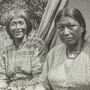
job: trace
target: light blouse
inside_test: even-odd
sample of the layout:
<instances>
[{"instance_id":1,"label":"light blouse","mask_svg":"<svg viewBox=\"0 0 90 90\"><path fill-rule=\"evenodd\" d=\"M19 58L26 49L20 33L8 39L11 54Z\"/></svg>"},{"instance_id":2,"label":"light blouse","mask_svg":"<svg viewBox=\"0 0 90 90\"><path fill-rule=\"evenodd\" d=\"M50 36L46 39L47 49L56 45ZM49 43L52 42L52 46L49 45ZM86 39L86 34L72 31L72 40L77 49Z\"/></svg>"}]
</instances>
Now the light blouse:
<instances>
[{"instance_id":1,"label":"light blouse","mask_svg":"<svg viewBox=\"0 0 90 90\"><path fill-rule=\"evenodd\" d=\"M47 57L47 59L44 66L42 74L40 76L39 80L39 84L36 86L42 86L41 89L43 86L44 90L90 90L90 43L88 42L86 42L83 47L81 51L77 57L73 59L67 58L66 51L66 46L62 45L61 46L57 46L50 51ZM37 90L36 88L35 90Z\"/></svg>"},{"instance_id":2,"label":"light blouse","mask_svg":"<svg viewBox=\"0 0 90 90\"><path fill-rule=\"evenodd\" d=\"M28 41L24 42L23 44L18 47L16 47L14 43L11 43L5 47L5 51L4 49L3 51L0 58L0 83L2 82L6 83L11 87L20 87L25 88L31 85L33 85L37 83L38 78L42 71L42 67L44 63L46 57L47 51L47 49L44 42L39 38L35 37L31 38L32 37L28 37Z\"/></svg>"}]
</instances>

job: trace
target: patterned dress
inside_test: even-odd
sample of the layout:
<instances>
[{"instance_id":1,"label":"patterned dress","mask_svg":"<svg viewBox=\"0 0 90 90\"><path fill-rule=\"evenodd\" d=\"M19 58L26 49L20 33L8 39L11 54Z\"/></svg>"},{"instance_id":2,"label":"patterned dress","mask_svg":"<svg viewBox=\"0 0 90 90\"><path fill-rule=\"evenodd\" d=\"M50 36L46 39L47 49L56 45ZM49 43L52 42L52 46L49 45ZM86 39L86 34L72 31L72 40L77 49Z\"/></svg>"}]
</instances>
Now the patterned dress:
<instances>
[{"instance_id":1,"label":"patterned dress","mask_svg":"<svg viewBox=\"0 0 90 90\"><path fill-rule=\"evenodd\" d=\"M44 42L40 39L36 37L37 38L33 37L34 38L29 37L28 40L29 41L24 42L18 47L15 46L14 43L12 43L6 46L5 50L2 53L0 59L0 83L2 82L6 83L11 87L18 87L16 88L20 87L25 88L31 85L33 85L37 83L38 78L42 71L42 67L45 60L45 59L47 52L47 48L45 46Z\"/></svg>"},{"instance_id":2,"label":"patterned dress","mask_svg":"<svg viewBox=\"0 0 90 90\"><path fill-rule=\"evenodd\" d=\"M64 45L60 46L57 46L50 51L47 57L47 59L44 66L42 74L40 75L39 84L36 86L40 87L41 85L44 89L45 87L45 90L90 90L90 43L88 42L86 42L83 47L81 51L77 57L73 59L67 58L66 51L66 47Z\"/></svg>"}]
</instances>

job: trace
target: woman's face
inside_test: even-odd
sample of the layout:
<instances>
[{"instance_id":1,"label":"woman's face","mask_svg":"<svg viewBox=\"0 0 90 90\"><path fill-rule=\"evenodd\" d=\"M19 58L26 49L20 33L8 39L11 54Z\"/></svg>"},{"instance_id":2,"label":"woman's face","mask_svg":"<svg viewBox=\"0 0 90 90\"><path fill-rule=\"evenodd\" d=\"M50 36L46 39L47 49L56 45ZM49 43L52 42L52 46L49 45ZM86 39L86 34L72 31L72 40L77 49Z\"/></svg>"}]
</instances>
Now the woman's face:
<instances>
[{"instance_id":1,"label":"woman's face","mask_svg":"<svg viewBox=\"0 0 90 90\"><path fill-rule=\"evenodd\" d=\"M80 25L76 20L71 18L72 17L61 17L60 19L56 24L56 28L60 37L61 41L68 46L75 45L77 45L81 38L81 37L83 30L83 29Z\"/></svg>"},{"instance_id":2,"label":"woman's face","mask_svg":"<svg viewBox=\"0 0 90 90\"><path fill-rule=\"evenodd\" d=\"M10 23L10 31L14 39L19 39L23 38L27 31L27 26L26 22L24 18L16 17L17 18L13 18Z\"/></svg>"}]
</instances>

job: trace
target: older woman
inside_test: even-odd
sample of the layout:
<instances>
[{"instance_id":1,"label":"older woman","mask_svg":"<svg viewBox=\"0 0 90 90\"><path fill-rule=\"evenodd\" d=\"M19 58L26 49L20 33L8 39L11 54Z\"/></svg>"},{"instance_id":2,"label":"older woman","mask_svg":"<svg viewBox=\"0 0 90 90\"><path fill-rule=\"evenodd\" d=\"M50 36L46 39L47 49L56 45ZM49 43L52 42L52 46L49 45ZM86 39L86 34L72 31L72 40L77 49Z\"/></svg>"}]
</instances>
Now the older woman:
<instances>
[{"instance_id":1,"label":"older woman","mask_svg":"<svg viewBox=\"0 0 90 90\"><path fill-rule=\"evenodd\" d=\"M44 43L41 39L34 37L31 38L29 35L32 29L32 25L28 16L28 13L24 10L13 10L9 15L9 16L6 22L6 29L8 34L12 40L13 41L12 43L8 43L4 50L3 51L0 58L0 89L7 89L9 86L12 89L23 89L31 85L35 85L37 82L37 80L42 71L42 67L45 60L47 50Z\"/></svg>"},{"instance_id":2,"label":"older woman","mask_svg":"<svg viewBox=\"0 0 90 90\"><path fill-rule=\"evenodd\" d=\"M60 45L53 48L49 53L47 57L47 59L44 66L42 74L41 73L39 84L37 85L35 90L90 90L90 43L85 40L86 28L85 20L84 19L80 11L74 8L66 8L62 10L60 10L55 19L55 26L59 36L60 36L60 38L63 43L63 45Z\"/></svg>"}]
</instances>

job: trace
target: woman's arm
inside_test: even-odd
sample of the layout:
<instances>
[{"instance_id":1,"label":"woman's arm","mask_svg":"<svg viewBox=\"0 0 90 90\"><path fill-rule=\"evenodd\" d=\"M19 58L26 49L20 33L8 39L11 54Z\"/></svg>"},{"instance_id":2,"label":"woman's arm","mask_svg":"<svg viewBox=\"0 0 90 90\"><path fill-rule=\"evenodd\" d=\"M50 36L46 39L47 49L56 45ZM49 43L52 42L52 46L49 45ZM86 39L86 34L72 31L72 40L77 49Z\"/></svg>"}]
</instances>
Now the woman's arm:
<instances>
[{"instance_id":1,"label":"woman's arm","mask_svg":"<svg viewBox=\"0 0 90 90\"><path fill-rule=\"evenodd\" d=\"M28 83L32 85L35 84L33 85L37 84L38 79L40 75L42 72L42 70L44 63L45 62L48 51L46 47L44 42L42 40L38 39L34 39L34 43L32 45L34 49L33 53L34 51L33 56L31 59L32 65L32 71L33 79Z\"/></svg>"},{"instance_id":2,"label":"woman's arm","mask_svg":"<svg viewBox=\"0 0 90 90\"><path fill-rule=\"evenodd\" d=\"M48 51L44 42L44 41L39 38L35 37L31 38L33 39L30 39L29 43L30 41L30 52L32 52L31 55L30 61L31 59L32 73L33 79L28 82L28 86L31 86L36 85L39 77L42 72L42 70L44 63L45 62Z\"/></svg>"},{"instance_id":3,"label":"woman's arm","mask_svg":"<svg viewBox=\"0 0 90 90\"><path fill-rule=\"evenodd\" d=\"M5 55L3 53L0 57L0 89L3 89L1 90L8 88L8 85L6 81L7 81L6 72L5 57Z\"/></svg>"},{"instance_id":4,"label":"woman's arm","mask_svg":"<svg viewBox=\"0 0 90 90\"><path fill-rule=\"evenodd\" d=\"M37 84L32 86L27 87L25 90L50 90L50 87L48 79L48 68L47 61L45 61L43 68L42 74L38 77L37 82Z\"/></svg>"}]
</instances>

